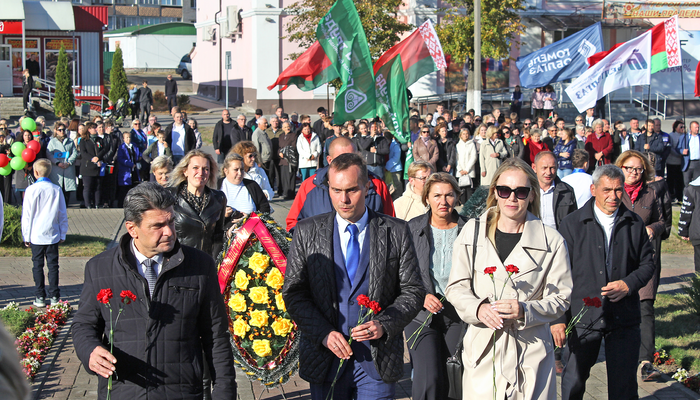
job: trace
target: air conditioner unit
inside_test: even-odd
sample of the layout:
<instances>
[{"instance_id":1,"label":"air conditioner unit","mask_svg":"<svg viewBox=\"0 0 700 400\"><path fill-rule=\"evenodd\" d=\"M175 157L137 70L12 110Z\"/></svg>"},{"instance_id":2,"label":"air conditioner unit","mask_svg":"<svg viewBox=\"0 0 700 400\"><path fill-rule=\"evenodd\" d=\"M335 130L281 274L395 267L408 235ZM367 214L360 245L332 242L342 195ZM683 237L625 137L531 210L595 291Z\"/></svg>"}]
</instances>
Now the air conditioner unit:
<instances>
[{"instance_id":1,"label":"air conditioner unit","mask_svg":"<svg viewBox=\"0 0 700 400\"><path fill-rule=\"evenodd\" d=\"M216 39L216 26L207 26L202 28L203 37L203 41L215 41Z\"/></svg>"},{"instance_id":2,"label":"air conditioner unit","mask_svg":"<svg viewBox=\"0 0 700 400\"><path fill-rule=\"evenodd\" d=\"M240 32L240 17L239 10L238 6L227 6L227 27L225 37L231 37Z\"/></svg>"}]
</instances>

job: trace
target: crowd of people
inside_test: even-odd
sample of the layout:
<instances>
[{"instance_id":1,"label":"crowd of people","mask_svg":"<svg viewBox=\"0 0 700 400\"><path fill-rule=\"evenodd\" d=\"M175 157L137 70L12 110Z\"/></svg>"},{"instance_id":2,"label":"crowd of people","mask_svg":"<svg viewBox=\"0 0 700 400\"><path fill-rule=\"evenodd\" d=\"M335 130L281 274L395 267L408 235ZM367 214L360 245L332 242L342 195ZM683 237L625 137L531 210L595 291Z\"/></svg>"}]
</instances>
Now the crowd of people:
<instances>
[{"instance_id":1,"label":"crowd of people","mask_svg":"<svg viewBox=\"0 0 700 400\"><path fill-rule=\"evenodd\" d=\"M252 119L224 110L213 131L214 155L203 151L196 120L173 108L173 122L163 128L151 114L145 127L135 118L129 131L120 132L110 120L58 121L49 134L39 129L44 155L15 175L15 200L37 182L52 181L54 198L67 202L74 191L85 208L124 207L129 233L109 255L113 275L133 267L136 280L147 283L146 295L166 301L169 292L158 276L199 255L187 249L194 248L216 259L225 240L235 234L235 223L253 212L271 213L273 197L294 200L285 224L294 233L282 295L301 332L300 375L311 384L312 398L324 399L340 375L336 396L357 393L359 398L394 398L394 384L402 375L403 338L407 338L413 367L413 398L448 399L447 358L463 347L463 399L496 392L498 398L556 398L555 373L562 372L562 398L580 399L604 338L607 361L610 399L636 399L638 377L647 381L660 375L652 364L655 349L654 303L660 275L660 243L671 234L671 205L682 204L679 235L696 246L696 267L700 265L700 221L693 212L700 199L700 124L693 121L687 134L683 120L675 121L672 132L661 132L661 120L610 121L596 117L594 108L568 122L555 114L556 95L549 87L533 94L534 117L520 121L518 107L505 116L498 109L483 117L471 111L459 116L441 106L424 117L411 110L409 142L402 143L377 119L339 123L321 106L314 124L309 115L289 115L280 107L269 119L258 109ZM90 279L108 279L96 260L86 268L87 305L76 316L77 352L87 369L107 378L115 369L113 357L141 357L139 344L110 355L98 340L100 325ZM204 392L231 393L230 350L211 354L222 333L216 295L206 288L208 307L203 319L217 326L188 333L207 342L195 357L203 368ZM360 293L376 300L384 311L369 322L351 329L352 345L346 336L360 310L353 300ZM487 191L484 213L470 221L457 212L478 190ZM567 324L585 307L589 310L567 337ZM37 304L44 302L43 273L37 285ZM51 303L60 296L49 275ZM600 307L592 307L583 298L600 298ZM138 393L137 382L123 393ZM32 141L31 131L16 140Z\"/></svg>"}]
</instances>

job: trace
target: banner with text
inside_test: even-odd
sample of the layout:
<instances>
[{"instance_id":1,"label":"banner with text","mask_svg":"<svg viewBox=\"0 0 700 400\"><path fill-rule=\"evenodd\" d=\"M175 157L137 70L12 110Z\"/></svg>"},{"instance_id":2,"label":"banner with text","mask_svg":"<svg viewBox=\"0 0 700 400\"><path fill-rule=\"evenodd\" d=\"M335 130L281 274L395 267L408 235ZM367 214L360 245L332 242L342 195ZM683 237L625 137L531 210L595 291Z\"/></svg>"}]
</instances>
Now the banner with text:
<instances>
[{"instance_id":1,"label":"banner with text","mask_svg":"<svg viewBox=\"0 0 700 400\"><path fill-rule=\"evenodd\" d=\"M565 91L580 113L589 108L594 107L596 101L614 90L631 86L650 84L651 68L651 31L625 43L616 49L597 64L586 71L572 83Z\"/></svg>"},{"instance_id":2,"label":"banner with text","mask_svg":"<svg viewBox=\"0 0 700 400\"><path fill-rule=\"evenodd\" d=\"M542 87L552 83L574 78L583 73L588 67L586 59L592 55L603 50L603 41L601 23L599 22L579 32L527 55L517 59L516 64L519 71L520 85L526 88Z\"/></svg>"}]
</instances>

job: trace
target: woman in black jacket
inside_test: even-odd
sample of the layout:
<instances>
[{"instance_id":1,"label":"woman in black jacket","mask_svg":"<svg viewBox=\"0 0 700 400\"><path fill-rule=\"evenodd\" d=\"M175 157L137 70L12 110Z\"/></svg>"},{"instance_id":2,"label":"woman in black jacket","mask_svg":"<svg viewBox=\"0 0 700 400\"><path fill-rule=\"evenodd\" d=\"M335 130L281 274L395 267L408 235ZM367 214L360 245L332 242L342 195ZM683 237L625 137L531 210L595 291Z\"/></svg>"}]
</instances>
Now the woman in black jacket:
<instances>
[{"instance_id":1,"label":"woman in black jacket","mask_svg":"<svg viewBox=\"0 0 700 400\"><path fill-rule=\"evenodd\" d=\"M92 139L90 134L94 133L96 124L88 122L86 125L86 129L81 132L80 145L81 162L80 171L83 181L83 199L85 208L98 208L101 203L101 181L100 170L103 163L102 158L107 149L101 143L97 143Z\"/></svg>"},{"instance_id":2,"label":"woman in black jacket","mask_svg":"<svg viewBox=\"0 0 700 400\"><path fill-rule=\"evenodd\" d=\"M446 124L442 123L435 128L438 134L437 142L439 155L437 163L437 171L446 172L451 175L454 175L457 162L457 155L456 144L450 136Z\"/></svg>"},{"instance_id":3,"label":"woman in black jacket","mask_svg":"<svg viewBox=\"0 0 700 400\"><path fill-rule=\"evenodd\" d=\"M210 254L215 259L220 251L223 243L226 198L223 193L215 189L218 166L212 156L198 150L192 150L184 156L173 171L169 186L178 201L174 204L175 218L175 226L178 238L181 244L191 246Z\"/></svg>"},{"instance_id":4,"label":"woman in black jacket","mask_svg":"<svg viewBox=\"0 0 700 400\"><path fill-rule=\"evenodd\" d=\"M226 219L225 228L227 231L236 222L253 212L268 213L271 211L270 205L268 200L260 186L255 181L243 178L245 171L244 161L241 155L231 152L226 157L222 168L225 175L219 182L220 189L224 194L226 198Z\"/></svg>"},{"instance_id":5,"label":"woman in black jacket","mask_svg":"<svg viewBox=\"0 0 700 400\"><path fill-rule=\"evenodd\" d=\"M465 217L459 215L454 208L460 193L458 183L452 175L440 171L430 176L425 183L422 196L423 203L431 208L428 212L409 221L409 226L418 257L419 269L426 293L423 309L404 330L413 362L414 371L412 389L413 397L427 400L446 399L448 384L445 361L455 350L461 337L462 327L461 320L454 308L444 297L452 264L452 253L453 245L466 221ZM421 330L421 326L429 317L430 319Z\"/></svg>"}]
</instances>

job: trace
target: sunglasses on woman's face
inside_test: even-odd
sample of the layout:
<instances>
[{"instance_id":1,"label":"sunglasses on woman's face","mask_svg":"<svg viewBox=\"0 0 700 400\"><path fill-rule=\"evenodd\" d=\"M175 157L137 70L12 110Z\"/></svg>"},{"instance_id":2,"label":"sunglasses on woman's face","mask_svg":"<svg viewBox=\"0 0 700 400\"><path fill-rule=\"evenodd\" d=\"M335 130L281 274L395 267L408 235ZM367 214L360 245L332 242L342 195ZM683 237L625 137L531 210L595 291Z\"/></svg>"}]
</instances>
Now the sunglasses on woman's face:
<instances>
[{"instance_id":1,"label":"sunglasses on woman's face","mask_svg":"<svg viewBox=\"0 0 700 400\"><path fill-rule=\"evenodd\" d=\"M498 196L503 199L506 199L510 198L511 193L515 193L515 197L520 200L526 200L532 188L528 187L520 187L513 189L507 186L496 186L496 191Z\"/></svg>"}]
</instances>

